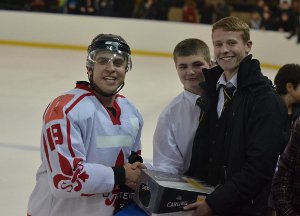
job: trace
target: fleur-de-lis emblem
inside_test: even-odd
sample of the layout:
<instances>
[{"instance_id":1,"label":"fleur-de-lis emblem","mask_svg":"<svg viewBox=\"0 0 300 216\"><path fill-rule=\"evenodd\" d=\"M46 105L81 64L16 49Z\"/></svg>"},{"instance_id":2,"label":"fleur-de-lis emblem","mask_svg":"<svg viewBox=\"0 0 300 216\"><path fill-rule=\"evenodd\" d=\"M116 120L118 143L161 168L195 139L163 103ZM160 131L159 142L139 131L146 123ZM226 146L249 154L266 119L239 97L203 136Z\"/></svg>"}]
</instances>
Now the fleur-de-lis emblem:
<instances>
[{"instance_id":1,"label":"fleur-de-lis emblem","mask_svg":"<svg viewBox=\"0 0 300 216\"><path fill-rule=\"evenodd\" d=\"M63 174L58 174L53 177L54 186L58 189L62 189L67 191L68 192L77 191L75 192L80 191L82 187L82 183L86 181L89 177L89 176L85 171L83 172L84 167L82 163L83 158L74 158L73 163L73 168L67 159L62 154L58 153L60 166Z\"/></svg>"}]
</instances>

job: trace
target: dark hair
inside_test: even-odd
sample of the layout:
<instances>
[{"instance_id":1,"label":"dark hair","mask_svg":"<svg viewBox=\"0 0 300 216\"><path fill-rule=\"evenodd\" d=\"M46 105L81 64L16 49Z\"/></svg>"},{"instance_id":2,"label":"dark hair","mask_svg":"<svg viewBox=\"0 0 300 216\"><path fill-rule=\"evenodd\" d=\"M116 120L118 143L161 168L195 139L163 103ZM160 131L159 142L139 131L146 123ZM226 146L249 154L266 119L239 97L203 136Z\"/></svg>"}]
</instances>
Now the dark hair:
<instances>
[{"instance_id":1,"label":"dark hair","mask_svg":"<svg viewBox=\"0 0 300 216\"><path fill-rule=\"evenodd\" d=\"M210 58L211 60L209 48L206 43L199 39L193 38L188 38L190 39L186 39L178 43L175 47L173 53L173 58L176 64L177 60L177 57L180 56L186 56L195 55L199 54L203 56L204 60L208 62L206 63L210 63Z\"/></svg>"},{"instance_id":2,"label":"dark hair","mask_svg":"<svg viewBox=\"0 0 300 216\"><path fill-rule=\"evenodd\" d=\"M280 68L274 79L274 83L276 87L276 92L277 90L278 94L283 95L287 93L286 86L287 83L291 83L293 86L295 90L299 83L300 85L300 65L298 64L286 64Z\"/></svg>"}]
</instances>

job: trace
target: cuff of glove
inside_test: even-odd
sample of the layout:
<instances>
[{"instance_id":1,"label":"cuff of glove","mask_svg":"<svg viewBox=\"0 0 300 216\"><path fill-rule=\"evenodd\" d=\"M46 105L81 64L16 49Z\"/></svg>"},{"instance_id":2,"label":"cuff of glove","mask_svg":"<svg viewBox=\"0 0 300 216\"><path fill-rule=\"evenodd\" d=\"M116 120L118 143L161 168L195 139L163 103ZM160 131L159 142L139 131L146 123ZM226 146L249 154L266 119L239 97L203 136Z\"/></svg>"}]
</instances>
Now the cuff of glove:
<instances>
[{"instance_id":1,"label":"cuff of glove","mask_svg":"<svg viewBox=\"0 0 300 216\"><path fill-rule=\"evenodd\" d=\"M112 167L114 174L114 179L115 185L124 185L125 183L125 168L120 166L121 167Z\"/></svg>"}]
</instances>

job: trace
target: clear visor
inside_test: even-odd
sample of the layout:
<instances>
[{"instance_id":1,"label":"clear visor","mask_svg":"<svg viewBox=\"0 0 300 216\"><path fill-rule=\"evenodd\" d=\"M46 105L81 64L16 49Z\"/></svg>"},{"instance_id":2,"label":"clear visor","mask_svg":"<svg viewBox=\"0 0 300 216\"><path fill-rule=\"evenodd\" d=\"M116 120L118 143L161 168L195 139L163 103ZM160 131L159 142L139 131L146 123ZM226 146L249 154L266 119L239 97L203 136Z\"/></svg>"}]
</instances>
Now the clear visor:
<instances>
[{"instance_id":1,"label":"clear visor","mask_svg":"<svg viewBox=\"0 0 300 216\"><path fill-rule=\"evenodd\" d=\"M114 67L119 68L125 68L126 70L131 69L131 64L130 55L127 53L120 51L99 50L98 50L93 50L95 51L90 52L87 58L88 58L88 61L95 63L93 64L98 64L104 66L105 66L108 64L112 63Z\"/></svg>"}]
</instances>

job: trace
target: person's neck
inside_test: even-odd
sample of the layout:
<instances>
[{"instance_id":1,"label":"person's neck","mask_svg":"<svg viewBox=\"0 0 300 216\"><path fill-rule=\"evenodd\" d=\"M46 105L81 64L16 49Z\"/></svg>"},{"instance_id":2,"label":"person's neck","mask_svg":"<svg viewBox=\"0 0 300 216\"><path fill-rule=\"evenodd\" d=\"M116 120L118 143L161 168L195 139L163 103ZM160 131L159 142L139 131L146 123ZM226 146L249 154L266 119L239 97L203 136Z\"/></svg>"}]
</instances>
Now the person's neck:
<instances>
[{"instance_id":1,"label":"person's neck","mask_svg":"<svg viewBox=\"0 0 300 216\"><path fill-rule=\"evenodd\" d=\"M98 98L105 107L112 107L114 99L115 99L115 96L107 97L101 95L96 92L95 93L96 97Z\"/></svg>"},{"instance_id":2,"label":"person's neck","mask_svg":"<svg viewBox=\"0 0 300 216\"><path fill-rule=\"evenodd\" d=\"M194 89L190 89L184 88L185 90L194 94L201 96L203 93L203 89L202 88Z\"/></svg>"},{"instance_id":3,"label":"person's neck","mask_svg":"<svg viewBox=\"0 0 300 216\"><path fill-rule=\"evenodd\" d=\"M234 76L237 74L238 70L234 70L236 71L224 71L224 75L225 75L226 82L230 81L233 77Z\"/></svg>"}]
</instances>

